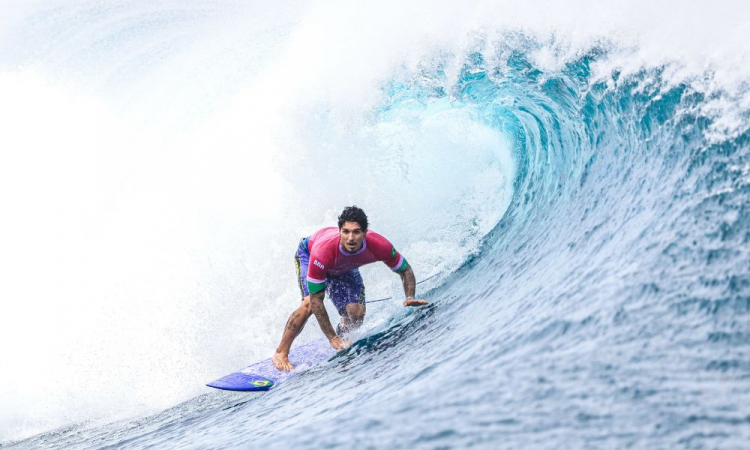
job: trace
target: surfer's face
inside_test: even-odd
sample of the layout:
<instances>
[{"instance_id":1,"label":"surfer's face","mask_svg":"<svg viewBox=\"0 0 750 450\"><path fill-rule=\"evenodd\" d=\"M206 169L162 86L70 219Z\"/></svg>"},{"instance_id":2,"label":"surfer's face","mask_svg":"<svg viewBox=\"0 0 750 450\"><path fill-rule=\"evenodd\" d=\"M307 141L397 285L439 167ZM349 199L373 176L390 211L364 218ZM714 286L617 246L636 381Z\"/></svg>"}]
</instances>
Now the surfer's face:
<instances>
[{"instance_id":1,"label":"surfer's face","mask_svg":"<svg viewBox=\"0 0 750 450\"><path fill-rule=\"evenodd\" d=\"M357 222L345 221L340 230L340 244L348 253L353 253L361 249L366 233Z\"/></svg>"}]
</instances>

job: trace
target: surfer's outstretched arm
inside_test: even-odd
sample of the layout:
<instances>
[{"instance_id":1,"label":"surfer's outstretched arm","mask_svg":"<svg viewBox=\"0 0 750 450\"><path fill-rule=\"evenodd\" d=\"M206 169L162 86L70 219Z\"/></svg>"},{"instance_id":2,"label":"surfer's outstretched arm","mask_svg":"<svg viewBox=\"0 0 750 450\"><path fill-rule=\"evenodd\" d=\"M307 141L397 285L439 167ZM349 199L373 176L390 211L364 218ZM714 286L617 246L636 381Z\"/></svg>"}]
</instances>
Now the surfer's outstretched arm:
<instances>
[{"instance_id":1,"label":"surfer's outstretched arm","mask_svg":"<svg viewBox=\"0 0 750 450\"><path fill-rule=\"evenodd\" d=\"M398 272L401 278L406 298L404 302L404 306L417 306L426 305L430 302L415 298L416 282L415 276L411 266L407 263L406 267L402 271Z\"/></svg>"},{"instance_id":2,"label":"surfer's outstretched arm","mask_svg":"<svg viewBox=\"0 0 750 450\"><path fill-rule=\"evenodd\" d=\"M310 300L312 311L318 321L321 329L333 347L337 350L342 350L347 348L351 345L349 341L343 339L338 336L333 328L323 302L325 290L310 295Z\"/></svg>"}]
</instances>

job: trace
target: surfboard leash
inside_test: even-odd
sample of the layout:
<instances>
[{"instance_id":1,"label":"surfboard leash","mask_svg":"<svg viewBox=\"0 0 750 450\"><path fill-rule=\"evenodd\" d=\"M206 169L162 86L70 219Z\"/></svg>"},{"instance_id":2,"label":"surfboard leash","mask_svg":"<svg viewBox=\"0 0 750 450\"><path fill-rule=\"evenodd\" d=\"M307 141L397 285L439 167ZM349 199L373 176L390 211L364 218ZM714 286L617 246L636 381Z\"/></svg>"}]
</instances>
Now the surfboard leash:
<instances>
[{"instance_id":1,"label":"surfboard leash","mask_svg":"<svg viewBox=\"0 0 750 450\"><path fill-rule=\"evenodd\" d=\"M387 298L383 298L374 300L367 301L364 303L373 303L380 302L392 299L394 297L385 297ZM418 285L430 280L430 279L434 278L440 274L441 273L437 273L423 280L416 283L416 285Z\"/></svg>"}]
</instances>

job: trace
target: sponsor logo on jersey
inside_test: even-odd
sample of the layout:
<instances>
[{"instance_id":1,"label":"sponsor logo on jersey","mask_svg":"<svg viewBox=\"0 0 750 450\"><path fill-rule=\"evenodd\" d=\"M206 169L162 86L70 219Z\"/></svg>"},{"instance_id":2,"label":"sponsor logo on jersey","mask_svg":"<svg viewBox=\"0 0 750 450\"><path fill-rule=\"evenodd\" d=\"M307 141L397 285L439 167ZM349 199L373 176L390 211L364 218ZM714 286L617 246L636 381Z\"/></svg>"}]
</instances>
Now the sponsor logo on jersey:
<instances>
[{"instance_id":1,"label":"sponsor logo on jersey","mask_svg":"<svg viewBox=\"0 0 750 450\"><path fill-rule=\"evenodd\" d=\"M392 247L391 252L391 257L395 257L397 253L395 247Z\"/></svg>"},{"instance_id":2,"label":"sponsor logo on jersey","mask_svg":"<svg viewBox=\"0 0 750 450\"><path fill-rule=\"evenodd\" d=\"M319 268L324 270L325 268L323 264L321 263L316 259L313 264L319 267Z\"/></svg>"}]
</instances>

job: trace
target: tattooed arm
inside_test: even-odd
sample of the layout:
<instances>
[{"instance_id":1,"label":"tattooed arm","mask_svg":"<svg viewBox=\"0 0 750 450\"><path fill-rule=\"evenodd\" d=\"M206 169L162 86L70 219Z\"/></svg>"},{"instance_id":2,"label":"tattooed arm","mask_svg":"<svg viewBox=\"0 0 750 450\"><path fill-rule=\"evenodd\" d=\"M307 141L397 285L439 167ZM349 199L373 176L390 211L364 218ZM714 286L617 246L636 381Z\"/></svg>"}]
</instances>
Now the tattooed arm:
<instances>
[{"instance_id":1,"label":"tattooed arm","mask_svg":"<svg viewBox=\"0 0 750 450\"><path fill-rule=\"evenodd\" d=\"M349 347L352 344L347 340L343 339L338 336L333 328L323 302L325 290L310 295L310 302L312 311L318 321L321 329L333 347L337 350L342 350Z\"/></svg>"},{"instance_id":2,"label":"tattooed arm","mask_svg":"<svg viewBox=\"0 0 750 450\"><path fill-rule=\"evenodd\" d=\"M318 321L321 329L326 337L330 340L337 336L335 331L332 326L323 302L324 298L325 290L320 291L310 295L310 300L313 313Z\"/></svg>"},{"instance_id":3,"label":"tattooed arm","mask_svg":"<svg viewBox=\"0 0 750 450\"><path fill-rule=\"evenodd\" d=\"M415 296L416 282L414 273L410 265L407 264L405 269L400 272L398 272L401 278L406 298L404 302L404 306L419 306L428 304L428 302L424 300L416 299Z\"/></svg>"}]
</instances>

